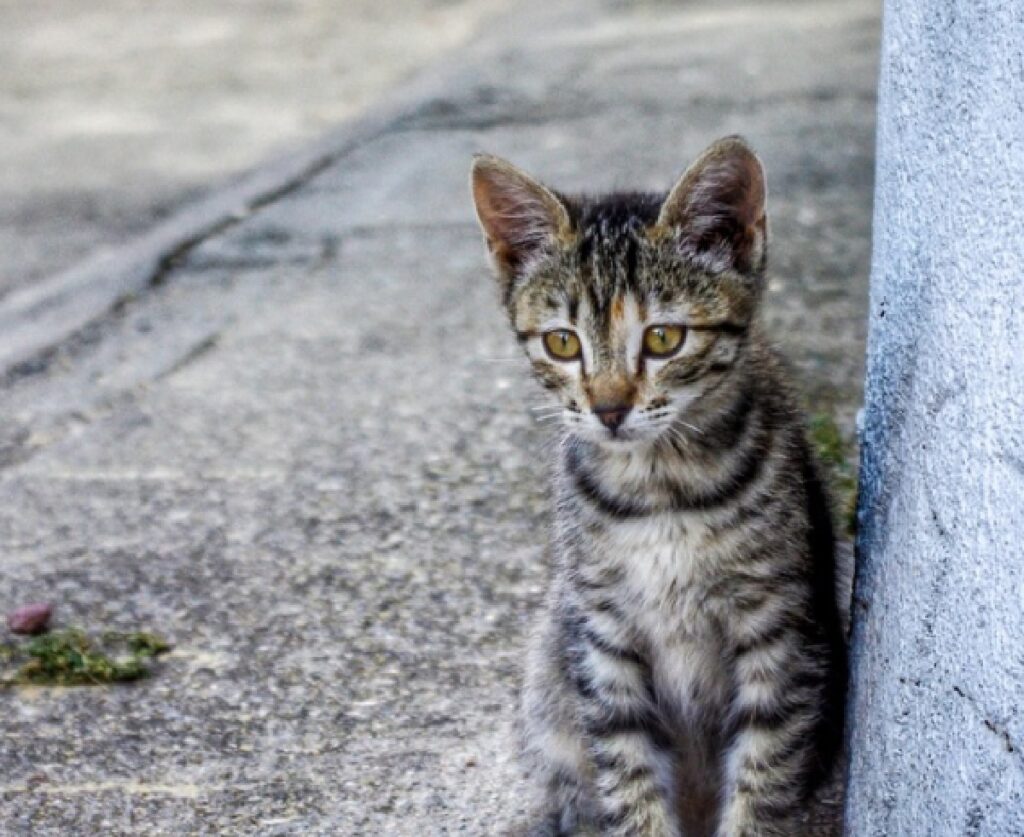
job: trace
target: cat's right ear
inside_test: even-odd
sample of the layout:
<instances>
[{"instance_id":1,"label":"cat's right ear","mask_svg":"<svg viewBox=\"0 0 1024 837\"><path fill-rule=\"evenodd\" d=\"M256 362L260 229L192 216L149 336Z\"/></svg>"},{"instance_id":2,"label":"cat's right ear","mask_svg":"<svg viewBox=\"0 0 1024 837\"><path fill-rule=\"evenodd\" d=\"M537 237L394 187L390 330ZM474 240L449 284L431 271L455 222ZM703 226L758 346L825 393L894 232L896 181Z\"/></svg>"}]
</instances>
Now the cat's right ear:
<instances>
[{"instance_id":1,"label":"cat's right ear","mask_svg":"<svg viewBox=\"0 0 1024 837\"><path fill-rule=\"evenodd\" d=\"M506 293L524 265L551 249L559 239L563 239L571 233L571 219L565 206L554 193L506 161L489 155L476 155L474 159L471 172L471 187L477 215L500 282Z\"/></svg>"}]
</instances>

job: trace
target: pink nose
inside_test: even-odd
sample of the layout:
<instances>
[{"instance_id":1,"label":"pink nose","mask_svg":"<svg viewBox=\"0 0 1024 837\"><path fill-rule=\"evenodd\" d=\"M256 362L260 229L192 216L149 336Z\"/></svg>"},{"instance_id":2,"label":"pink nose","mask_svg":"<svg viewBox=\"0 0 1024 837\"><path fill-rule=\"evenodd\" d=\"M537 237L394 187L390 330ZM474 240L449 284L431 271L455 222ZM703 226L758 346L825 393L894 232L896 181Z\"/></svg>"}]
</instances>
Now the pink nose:
<instances>
[{"instance_id":1,"label":"pink nose","mask_svg":"<svg viewBox=\"0 0 1024 837\"><path fill-rule=\"evenodd\" d=\"M616 405L607 407L594 407L593 411L603 425L611 431L613 436L624 422L631 408L627 406Z\"/></svg>"}]
</instances>

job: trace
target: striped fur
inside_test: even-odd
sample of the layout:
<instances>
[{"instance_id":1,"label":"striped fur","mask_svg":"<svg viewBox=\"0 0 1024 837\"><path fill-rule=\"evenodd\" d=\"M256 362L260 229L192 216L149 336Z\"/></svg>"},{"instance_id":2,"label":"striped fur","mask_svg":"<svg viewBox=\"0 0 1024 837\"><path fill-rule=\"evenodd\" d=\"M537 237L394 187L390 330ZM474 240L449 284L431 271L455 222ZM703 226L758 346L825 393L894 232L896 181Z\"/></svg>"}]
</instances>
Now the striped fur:
<instances>
[{"instance_id":1,"label":"striped fur","mask_svg":"<svg viewBox=\"0 0 1024 837\"><path fill-rule=\"evenodd\" d=\"M474 196L509 315L538 379L560 404L563 432L554 485L553 575L548 600L531 646L522 706L525 749L543 797L534 834L554 836L592 828L609 835L703 835L743 837L797 834L796 821L815 787L830 773L841 738L846 667L835 593L834 546L828 507L786 373L757 323L766 254L763 177L760 164L742 142L732 137L710 147L667 196L620 195L594 199L560 197L504 162L479 157L474 169ZM644 329L667 322L686 326L682 348L668 359L643 355ZM546 354L542 336L553 329L572 329L583 345L578 359L566 362ZM610 429L594 406L611 403L627 414L620 427Z\"/></svg>"}]
</instances>

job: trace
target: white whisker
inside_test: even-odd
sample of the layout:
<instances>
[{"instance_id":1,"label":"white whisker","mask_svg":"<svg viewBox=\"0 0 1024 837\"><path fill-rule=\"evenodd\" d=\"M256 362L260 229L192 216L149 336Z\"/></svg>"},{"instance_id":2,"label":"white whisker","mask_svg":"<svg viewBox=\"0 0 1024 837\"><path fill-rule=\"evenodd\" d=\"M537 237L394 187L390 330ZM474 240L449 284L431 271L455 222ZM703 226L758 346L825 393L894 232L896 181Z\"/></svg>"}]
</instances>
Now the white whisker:
<instances>
[{"instance_id":1,"label":"white whisker","mask_svg":"<svg viewBox=\"0 0 1024 837\"><path fill-rule=\"evenodd\" d=\"M670 425L668 429L669 435L670 437L685 448L689 446L690 442L678 427Z\"/></svg>"}]
</instances>

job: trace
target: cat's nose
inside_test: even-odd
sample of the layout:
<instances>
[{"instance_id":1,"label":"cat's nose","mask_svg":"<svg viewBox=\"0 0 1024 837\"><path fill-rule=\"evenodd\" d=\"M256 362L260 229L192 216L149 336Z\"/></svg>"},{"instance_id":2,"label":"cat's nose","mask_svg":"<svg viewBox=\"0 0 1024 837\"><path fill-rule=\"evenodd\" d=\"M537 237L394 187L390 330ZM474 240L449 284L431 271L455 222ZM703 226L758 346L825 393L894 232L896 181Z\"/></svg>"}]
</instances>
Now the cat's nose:
<instances>
[{"instance_id":1,"label":"cat's nose","mask_svg":"<svg viewBox=\"0 0 1024 837\"><path fill-rule=\"evenodd\" d=\"M615 434L622 425L631 409L629 405L616 405L612 406L595 406L591 409L605 427Z\"/></svg>"}]
</instances>

